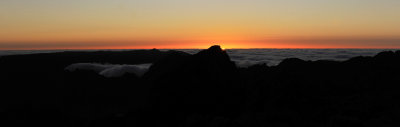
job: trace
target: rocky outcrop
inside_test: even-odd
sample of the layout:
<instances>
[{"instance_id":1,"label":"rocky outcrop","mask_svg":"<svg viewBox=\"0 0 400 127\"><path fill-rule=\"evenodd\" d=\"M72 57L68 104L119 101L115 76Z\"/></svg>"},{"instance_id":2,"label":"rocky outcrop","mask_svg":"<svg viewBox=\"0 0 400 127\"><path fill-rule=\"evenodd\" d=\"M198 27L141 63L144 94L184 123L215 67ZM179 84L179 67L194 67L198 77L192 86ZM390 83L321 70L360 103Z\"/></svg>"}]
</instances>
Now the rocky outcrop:
<instances>
[{"instance_id":1,"label":"rocky outcrop","mask_svg":"<svg viewBox=\"0 0 400 127\"><path fill-rule=\"evenodd\" d=\"M218 46L213 46L194 55L176 51L143 50L137 51L105 52L72 52L13 56L7 56L0 58L0 96L4 105L0 105L0 116L12 125L24 126L36 124L41 125L45 123L58 126L183 126L244 126L256 127L269 126L308 126L312 127L329 126L399 126L400 110L399 106L400 94L400 51L394 52L383 52L371 57L355 57L343 62L326 60L308 61L295 58L284 59L278 66L256 65L245 68L237 68L230 59L227 53ZM65 66L78 62L126 64L154 63L148 72L142 77L131 74L115 78L106 78L91 71L70 72L64 71Z\"/></svg>"},{"instance_id":2,"label":"rocky outcrop","mask_svg":"<svg viewBox=\"0 0 400 127\"><path fill-rule=\"evenodd\" d=\"M240 105L242 92L238 70L235 65L230 59L226 52L222 50L219 46L213 46L194 55L173 55L163 60L157 62L153 64L149 71L145 76L157 91L153 94L160 102L152 102L159 104L157 107L164 111L184 111L190 113L213 113L221 115L225 115L235 113Z\"/></svg>"}]
</instances>

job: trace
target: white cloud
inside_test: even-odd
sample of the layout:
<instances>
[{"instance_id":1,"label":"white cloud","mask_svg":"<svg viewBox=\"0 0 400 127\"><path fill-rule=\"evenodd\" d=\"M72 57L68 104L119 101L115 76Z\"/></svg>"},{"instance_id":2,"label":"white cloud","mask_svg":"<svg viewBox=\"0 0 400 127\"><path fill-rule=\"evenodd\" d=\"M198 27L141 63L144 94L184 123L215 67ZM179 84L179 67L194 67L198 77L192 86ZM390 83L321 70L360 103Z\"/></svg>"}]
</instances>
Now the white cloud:
<instances>
[{"instance_id":1,"label":"white cloud","mask_svg":"<svg viewBox=\"0 0 400 127\"><path fill-rule=\"evenodd\" d=\"M110 68L108 68L100 72L99 74L104 76L107 77L120 77L127 73L135 74L135 75L139 76L143 76L144 73L147 72L148 68L140 67L142 66L132 65L117 65Z\"/></svg>"},{"instance_id":2,"label":"white cloud","mask_svg":"<svg viewBox=\"0 0 400 127\"><path fill-rule=\"evenodd\" d=\"M238 67L248 67L257 64L261 64L265 63L270 66L274 66L279 64L283 60L287 58L297 58L305 60L330 60L343 61L353 57L360 56L371 56L375 55L380 52L386 49L228 49L227 51L232 61L234 61ZM181 50L193 54L198 52L198 50Z\"/></svg>"},{"instance_id":3,"label":"white cloud","mask_svg":"<svg viewBox=\"0 0 400 127\"><path fill-rule=\"evenodd\" d=\"M138 76L141 76L148 71L148 70L151 65L152 64L148 64L130 65L118 65L108 64L88 63L75 63L77 64L72 64L66 67L65 70L72 72L79 70L84 70L93 71L105 77L111 78L112 77L120 77L127 73L134 74Z\"/></svg>"}]
</instances>

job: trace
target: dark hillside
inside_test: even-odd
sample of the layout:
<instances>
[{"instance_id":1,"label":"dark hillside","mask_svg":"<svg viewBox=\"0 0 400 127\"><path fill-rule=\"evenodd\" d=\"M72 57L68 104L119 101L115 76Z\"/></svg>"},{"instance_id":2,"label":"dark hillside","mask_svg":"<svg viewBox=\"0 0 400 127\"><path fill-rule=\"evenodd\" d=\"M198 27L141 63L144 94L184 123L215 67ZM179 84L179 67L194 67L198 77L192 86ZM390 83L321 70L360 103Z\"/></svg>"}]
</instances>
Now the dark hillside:
<instances>
[{"instance_id":1,"label":"dark hillside","mask_svg":"<svg viewBox=\"0 0 400 127\"><path fill-rule=\"evenodd\" d=\"M0 97L1 101L0 110L0 117L7 123L17 126L47 125L56 126L145 126L198 127L202 126L219 127L262 127L269 126L348 127L373 127L400 126L400 51L394 52L382 52L372 57L355 57L342 62L321 60L317 61L307 61L295 58L284 59L278 66L269 66L264 64L251 66L247 68L238 68L225 51L218 46L213 46L194 55L181 52L173 51L163 52L156 50L124 51L118 52L70 52L6 56L0 58ZM89 70L67 71L63 69L74 63L92 63L133 64L154 63L143 77L133 74L126 74L121 77L107 78Z\"/></svg>"}]
</instances>

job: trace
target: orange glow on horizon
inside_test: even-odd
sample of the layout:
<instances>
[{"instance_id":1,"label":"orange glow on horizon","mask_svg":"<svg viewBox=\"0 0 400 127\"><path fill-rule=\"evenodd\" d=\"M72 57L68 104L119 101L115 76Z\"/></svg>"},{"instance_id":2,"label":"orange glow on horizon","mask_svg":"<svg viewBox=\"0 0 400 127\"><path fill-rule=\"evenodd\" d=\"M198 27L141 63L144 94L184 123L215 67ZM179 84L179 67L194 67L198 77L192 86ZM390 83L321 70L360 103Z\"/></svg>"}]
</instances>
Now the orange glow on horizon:
<instances>
[{"instance_id":1,"label":"orange glow on horizon","mask_svg":"<svg viewBox=\"0 0 400 127\"><path fill-rule=\"evenodd\" d=\"M206 49L213 45L219 45L226 49L258 49L262 48L295 49L303 48L308 49L325 48L347 48L358 49L362 48L371 49L400 49L400 38L394 37L348 37L344 36L330 37L287 36L279 36L260 39L256 39L256 37L241 35L232 36L224 35L226 36L183 37L179 39L171 37L169 38L146 38L134 40L129 38L111 39L90 39L74 38L63 40L62 38L58 39L53 38L46 41L41 40L31 41L25 41L10 43L5 43L0 41L0 50L57 50L68 49L66 50L75 49L79 50L82 49L152 49L154 48L159 49Z\"/></svg>"},{"instance_id":2,"label":"orange glow on horizon","mask_svg":"<svg viewBox=\"0 0 400 127\"><path fill-rule=\"evenodd\" d=\"M213 45L220 45L223 50L236 49L400 49L400 46L395 46L391 47L385 46L370 46L348 45L314 45L308 44L310 45L300 44L290 44L268 43L213 43L203 43L201 44L173 44L169 45L165 44L143 45L136 46L134 45L111 46L58 46L51 47L21 48L11 48L9 49L0 47L0 50L90 50L113 49L168 49L206 49Z\"/></svg>"},{"instance_id":3,"label":"orange glow on horizon","mask_svg":"<svg viewBox=\"0 0 400 127\"><path fill-rule=\"evenodd\" d=\"M150 49L154 48L163 49L205 49L212 45L218 44L227 49L246 48L400 48L400 35L399 0L379 1L375 0L335 1L326 1L322 2L317 0L301 1L272 1L264 0L244 1L236 0L227 2L215 0L196 1L174 0L169 1L163 0L135 1L123 0L104 1L94 0L75 1L33 0L0 0L0 50L33 50L56 49Z\"/></svg>"}]
</instances>

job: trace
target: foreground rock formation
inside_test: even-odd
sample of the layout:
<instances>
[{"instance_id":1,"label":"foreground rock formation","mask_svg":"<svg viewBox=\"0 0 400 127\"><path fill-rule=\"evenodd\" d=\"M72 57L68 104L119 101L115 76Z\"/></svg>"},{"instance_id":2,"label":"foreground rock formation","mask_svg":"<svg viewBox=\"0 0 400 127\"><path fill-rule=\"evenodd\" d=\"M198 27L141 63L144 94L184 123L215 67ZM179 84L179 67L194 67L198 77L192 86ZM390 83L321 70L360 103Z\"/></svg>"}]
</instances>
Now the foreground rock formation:
<instances>
[{"instance_id":1,"label":"foreground rock formation","mask_svg":"<svg viewBox=\"0 0 400 127\"><path fill-rule=\"evenodd\" d=\"M353 126L351 127L399 126L400 112L400 51L394 52L382 52L373 57L355 57L343 62L333 61L306 61L295 58L288 58L276 66L256 65L246 68L237 68L226 53L218 46L213 46L194 55L175 51L162 52L157 50L148 50L121 52L72 52L26 55L6 56L0 58L1 95L0 118L16 126L33 125L72 126L205 126L239 127L288 126L301 126L318 127L325 126L334 127ZM85 70L71 72L63 70L68 65L82 62L125 64L134 64L153 63L148 72L142 77L132 74L127 74L121 77L113 78L106 78L94 72Z\"/></svg>"}]
</instances>

